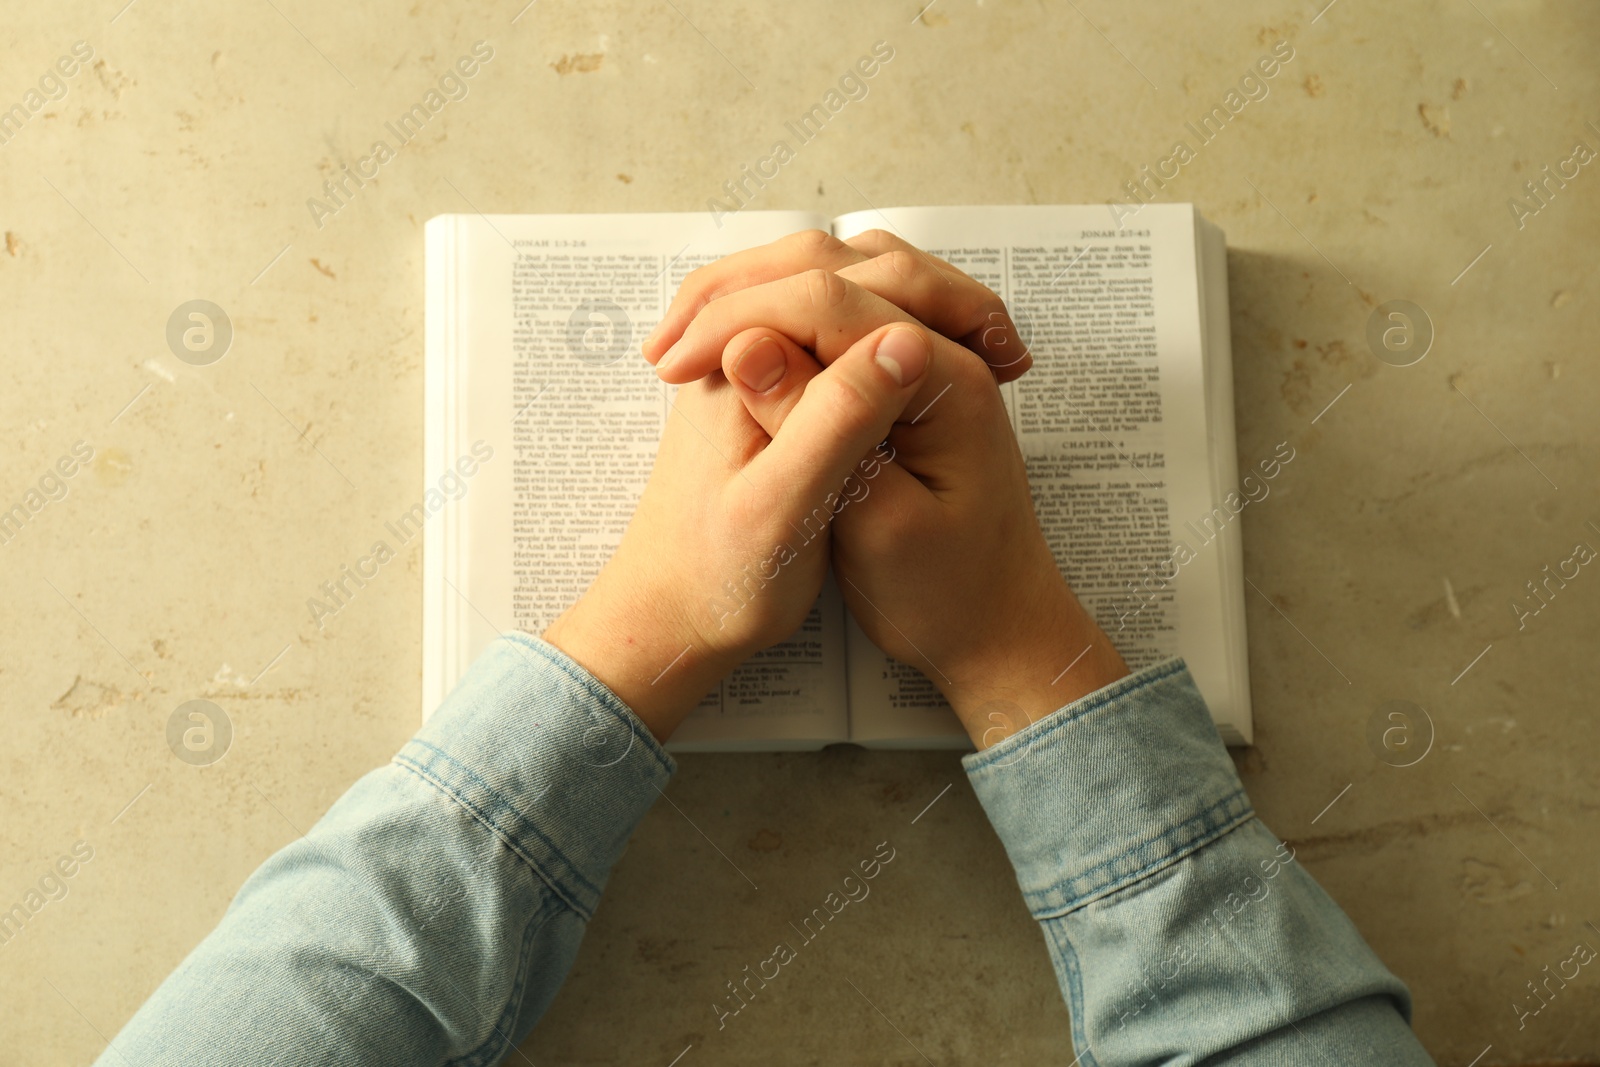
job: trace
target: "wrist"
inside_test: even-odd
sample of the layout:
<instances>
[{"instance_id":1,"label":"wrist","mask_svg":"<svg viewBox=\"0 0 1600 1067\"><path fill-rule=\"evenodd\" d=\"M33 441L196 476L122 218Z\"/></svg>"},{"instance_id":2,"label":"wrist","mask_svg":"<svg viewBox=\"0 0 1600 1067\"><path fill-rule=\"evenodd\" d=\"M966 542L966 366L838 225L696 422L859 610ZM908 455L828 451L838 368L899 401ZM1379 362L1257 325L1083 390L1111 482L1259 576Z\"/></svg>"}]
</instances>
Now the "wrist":
<instances>
[{"instance_id":1,"label":"wrist","mask_svg":"<svg viewBox=\"0 0 1600 1067\"><path fill-rule=\"evenodd\" d=\"M542 638L566 654L619 697L661 742L665 742L693 708L737 665L741 658L728 651L708 647L695 631L669 607L670 601L644 593L628 596L615 589L604 571L593 587L545 631Z\"/></svg>"},{"instance_id":2,"label":"wrist","mask_svg":"<svg viewBox=\"0 0 1600 1067\"><path fill-rule=\"evenodd\" d=\"M1046 589L1031 611L1016 618L1016 624L956 664L942 690L978 749L984 749L1071 703L1131 673L1117 650L1061 579L1059 586Z\"/></svg>"}]
</instances>

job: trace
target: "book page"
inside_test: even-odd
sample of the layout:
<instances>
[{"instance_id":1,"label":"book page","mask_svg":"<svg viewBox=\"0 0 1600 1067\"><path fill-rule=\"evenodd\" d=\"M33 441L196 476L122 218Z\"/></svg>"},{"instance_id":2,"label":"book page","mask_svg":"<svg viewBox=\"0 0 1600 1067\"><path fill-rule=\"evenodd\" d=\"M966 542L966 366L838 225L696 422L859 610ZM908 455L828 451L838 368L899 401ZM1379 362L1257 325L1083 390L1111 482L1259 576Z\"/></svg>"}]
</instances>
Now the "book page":
<instances>
[{"instance_id":1,"label":"book page","mask_svg":"<svg viewBox=\"0 0 1600 1067\"><path fill-rule=\"evenodd\" d=\"M713 221L709 214L513 216L449 216L429 222L429 266L450 242L434 236L448 226L454 242L453 332L439 341L453 351L457 382L436 387L455 395L460 425L442 427L435 436L446 445L429 460L445 465L480 441L493 450L454 507L457 526L439 525L447 540L437 593L456 633L444 633L447 686L497 633L515 628L537 635L582 595L616 548L649 476L676 390L661 383L638 350L688 272L727 254L827 221L803 212L744 212ZM674 736L673 749L808 747L845 738L848 730L841 600L830 585L794 637L754 657L711 692Z\"/></svg>"},{"instance_id":2,"label":"book page","mask_svg":"<svg viewBox=\"0 0 1600 1067\"><path fill-rule=\"evenodd\" d=\"M1222 504L1189 528L1209 530L1216 525L1219 510L1224 519L1235 513L1228 502L1237 500L1239 509L1264 498L1271 488L1262 479L1277 469L1282 454L1278 449L1242 480L1246 493L1241 498L1234 403L1226 239L1221 229L1197 215L1201 267L1199 272L1201 315L1205 337L1205 373L1207 378L1209 451L1212 463L1212 500ZM1197 604L1196 614L1220 619L1225 661L1218 668L1227 678L1215 686L1230 693L1225 717L1212 708L1225 742L1233 746L1253 744L1253 712L1249 681L1242 524L1225 522L1210 551L1217 552L1221 575L1215 591L1220 600L1214 604ZM1202 587L1199 600L1209 595L1208 587Z\"/></svg>"},{"instance_id":3,"label":"book page","mask_svg":"<svg viewBox=\"0 0 1600 1067\"><path fill-rule=\"evenodd\" d=\"M1239 698L1226 653L1222 610L1224 554L1211 547L1229 524L1212 515L1214 470L1208 449L1206 383L1197 274L1196 220L1191 206L1151 204L1119 232L1104 207L913 208L858 212L835 220L835 233L843 238L870 228L886 229L965 270L1005 299L1036 361L1028 375L1001 388L1022 450L1041 525L1065 577L1134 670L1182 654L1220 724L1237 719ZM872 646L852 620L848 640L854 739L864 741L952 735L955 720L935 688L921 673L894 663ZM1059 659L1063 677L1084 649L1062 646ZM1178 566L1173 559L1176 543L1186 541L1194 557Z\"/></svg>"}]
</instances>

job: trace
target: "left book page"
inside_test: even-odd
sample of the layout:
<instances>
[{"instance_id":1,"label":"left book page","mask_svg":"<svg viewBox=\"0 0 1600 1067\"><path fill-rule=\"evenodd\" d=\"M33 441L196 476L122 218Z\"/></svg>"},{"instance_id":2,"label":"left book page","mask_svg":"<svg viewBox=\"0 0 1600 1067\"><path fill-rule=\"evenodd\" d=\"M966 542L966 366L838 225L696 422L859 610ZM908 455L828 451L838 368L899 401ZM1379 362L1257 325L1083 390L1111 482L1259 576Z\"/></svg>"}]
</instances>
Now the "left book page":
<instances>
[{"instance_id":1,"label":"left book page","mask_svg":"<svg viewBox=\"0 0 1600 1067\"><path fill-rule=\"evenodd\" d=\"M708 214L439 216L426 226L426 486L441 491L442 505L425 517L423 713L429 714L497 633L518 629L538 635L587 589L620 540L650 473L676 390L662 385L638 351L688 272L727 254L806 228L827 228L827 219L805 212L743 212L713 221ZM675 734L671 748L677 751L813 747L848 737L842 604L831 581L795 637L752 658L712 692Z\"/></svg>"}]
</instances>

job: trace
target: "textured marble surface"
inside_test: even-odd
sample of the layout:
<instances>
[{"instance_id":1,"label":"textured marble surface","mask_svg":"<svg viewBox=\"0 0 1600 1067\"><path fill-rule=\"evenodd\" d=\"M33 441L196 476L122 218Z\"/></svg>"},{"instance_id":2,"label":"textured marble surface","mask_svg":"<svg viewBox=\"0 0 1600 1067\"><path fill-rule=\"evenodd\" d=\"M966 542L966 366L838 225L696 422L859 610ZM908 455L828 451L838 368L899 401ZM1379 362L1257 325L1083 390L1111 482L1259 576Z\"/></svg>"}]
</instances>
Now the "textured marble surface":
<instances>
[{"instance_id":1,"label":"textured marble surface","mask_svg":"<svg viewBox=\"0 0 1600 1067\"><path fill-rule=\"evenodd\" d=\"M421 494L422 223L437 212L697 210L880 39L896 58L766 189L757 206L853 210L871 205L1108 201L1185 139L1194 151L1158 196L1195 202L1228 232L1240 464L1291 441L1298 458L1243 516L1258 747L1239 758L1256 805L1416 993L1416 1028L1441 1064L1600 1063L1600 976L1586 971L1534 1016L1525 983L1599 935L1593 682L1600 581L1592 566L1533 601L1526 587L1600 539L1594 476L1600 166L1573 162L1577 143L1600 151L1595 5L1516 0L1149 5L973 2L780 4L357 3L102 1L9 9L0 106L22 105L0 151L5 364L0 392L0 506L55 495L0 550L6 620L0 666L0 903L21 899L75 847L93 852L0 955L0 1062L85 1064L215 921L244 877L413 731L419 682L420 550L407 550L321 629L304 603ZM720 1063L1067 1063L1068 1018L1003 856L952 756L838 750L800 756L694 757L634 839L562 995L513 1063L605 1063ZM870 899L720 1033L709 1004L858 858L887 838L899 852ZM306 202L482 39L494 58L339 211L312 212ZM234 326L227 355L203 367L177 360L165 337L173 310L195 298L219 304ZM191 698L223 706L234 729L226 759L191 767L168 749L168 718ZM1374 309L1395 299L1421 306L1436 334L1424 359L1404 368L1378 359L1367 340ZM1281 40L1294 55L1206 144L1188 132ZM1396 700L1412 710L1409 767L1370 737Z\"/></svg>"}]
</instances>

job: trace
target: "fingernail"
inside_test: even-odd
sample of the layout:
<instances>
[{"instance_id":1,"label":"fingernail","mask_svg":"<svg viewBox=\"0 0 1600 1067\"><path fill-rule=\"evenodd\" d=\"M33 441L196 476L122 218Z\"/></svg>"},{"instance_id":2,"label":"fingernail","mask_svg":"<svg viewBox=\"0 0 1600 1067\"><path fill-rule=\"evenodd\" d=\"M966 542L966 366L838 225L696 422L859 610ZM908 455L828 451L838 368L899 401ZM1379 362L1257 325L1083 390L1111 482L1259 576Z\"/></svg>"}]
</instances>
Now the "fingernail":
<instances>
[{"instance_id":1,"label":"fingernail","mask_svg":"<svg viewBox=\"0 0 1600 1067\"><path fill-rule=\"evenodd\" d=\"M671 346L667 350L656 363L656 369L659 371L663 368L680 353L683 346L683 342L681 338L680 341Z\"/></svg>"},{"instance_id":2,"label":"fingernail","mask_svg":"<svg viewBox=\"0 0 1600 1067\"><path fill-rule=\"evenodd\" d=\"M656 342L661 333L665 324L664 321L658 323L644 339L641 346L643 348L647 348Z\"/></svg>"},{"instance_id":3,"label":"fingernail","mask_svg":"<svg viewBox=\"0 0 1600 1067\"><path fill-rule=\"evenodd\" d=\"M752 344L736 359L733 370L735 377L747 388L759 394L775 386L785 374L787 361L782 348L770 337L763 337Z\"/></svg>"},{"instance_id":4,"label":"fingernail","mask_svg":"<svg viewBox=\"0 0 1600 1067\"><path fill-rule=\"evenodd\" d=\"M877 364L886 372L894 378L898 385L905 386L917 380L925 371L928 360L928 349L919 331L909 327L897 327L885 334L879 343L874 357Z\"/></svg>"}]
</instances>

